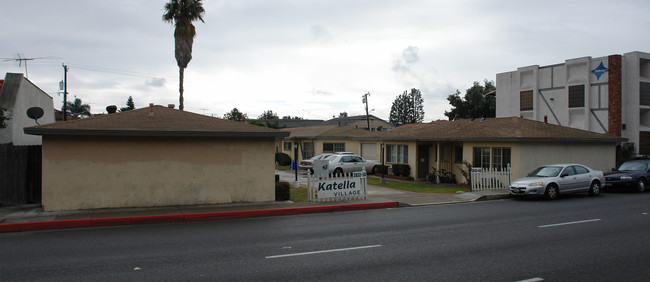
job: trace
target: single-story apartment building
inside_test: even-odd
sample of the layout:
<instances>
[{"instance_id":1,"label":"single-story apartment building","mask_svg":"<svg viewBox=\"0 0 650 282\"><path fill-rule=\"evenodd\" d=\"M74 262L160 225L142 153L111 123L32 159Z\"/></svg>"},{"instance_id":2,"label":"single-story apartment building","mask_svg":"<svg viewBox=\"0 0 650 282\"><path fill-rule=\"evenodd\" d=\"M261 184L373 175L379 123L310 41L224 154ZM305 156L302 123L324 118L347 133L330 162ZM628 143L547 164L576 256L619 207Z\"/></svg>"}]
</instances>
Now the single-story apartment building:
<instances>
[{"instance_id":1,"label":"single-story apartment building","mask_svg":"<svg viewBox=\"0 0 650 282\"><path fill-rule=\"evenodd\" d=\"M337 125L320 125L318 126L312 126L282 129L282 131L289 132L289 136L278 140L278 151L289 155L292 159L296 159L295 153L297 148L298 155L297 157L298 161L311 158L315 155L324 153L343 152L351 152L371 160L379 160L381 150L377 140L381 140L381 133L376 131L370 131L351 126Z\"/></svg>"},{"instance_id":2,"label":"single-story apartment building","mask_svg":"<svg viewBox=\"0 0 650 282\"><path fill-rule=\"evenodd\" d=\"M508 118L465 119L450 121L436 121L429 123L403 125L383 135L383 141L387 147L393 146L404 148L396 151L404 153L397 160L411 165L412 177L423 178L434 167L455 173L457 182L463 182L460 170L464 167L463 162L468 162L474 167L502 169L510 165L513 178L523 177L538 166L553 163L581 163L594 169L607 171L616 165L616 144L627 140L619 137L535 121L518 117L506 117Z\"/></svg>"},{"instance_id":3,"label":"single-story apartment building","mask_svg":"<svg viewBox=\"0 0 650 282\"><path fill-rule=\"evenodd\" d=\"M627 140L619 137L516 117L507 118L465 119L450 121L443 120L426 123L404 125L387 132L359 132L344 128L332 128L337 134L329 134L322 128L310 127L299 129L287 129L292 134L283 141L299 140L309 143L310 132L322 132L317 135L313 134L312 145L301 145L315 147L315 153L331 151L350 151L364 156L364 148L375 148L379 160L381 156L381 148L384 144L385 164L408 164L411 168L411 176L419 179L424 178L427 172L431 172L433 167L450 171L456 176L457 183L465 182L460 172L466 161L475 167L502 169L510 165L513 178L523 177L538 166L553 163L580 163L599 170L607 171L616 165L616 144ZM330 143L339 147L326 151ZM299 155L299 160L304 157Z\"/></svg>"},{"instance_id":4,"label":"single-story apartment building","mask_svg":"<svg viewBox=\"0 0 650 282\"><path fill-rule=\"evenodd\" d=\"M287 132L173 109L173 107L156 106L152 105L144 108L89 118L25 128L24 133L43 136L42 159L42 205L44 211L51 211L108 208L232 203L237 202L262 202L275 200L274 175L274 148L276 139L288 136Z\"/></svg>"}]
</instances>

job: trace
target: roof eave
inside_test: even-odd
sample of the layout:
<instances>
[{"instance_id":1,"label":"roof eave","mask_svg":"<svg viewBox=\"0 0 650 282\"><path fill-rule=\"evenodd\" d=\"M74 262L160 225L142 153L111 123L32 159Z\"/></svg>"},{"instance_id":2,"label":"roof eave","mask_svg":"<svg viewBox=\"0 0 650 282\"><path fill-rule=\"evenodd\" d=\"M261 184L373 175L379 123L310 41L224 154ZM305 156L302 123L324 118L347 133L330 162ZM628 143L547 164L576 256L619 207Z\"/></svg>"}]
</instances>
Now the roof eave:
<instances>
[{"instance_id":1,"label":"roof eave","mask_svg":"<svg viewBox=\"0 0 650 282\"><path fill-rule=\"evenodd\" d=\"M289 132L284 132L280 131L274 132L227 132L205 131L184 131L134 130L91 130L69 129L28 128L24 128L24 133L32 135L40 135L44 136L48 135L67 136L111 136L134 137L235 137L258 138L279 138L289 136Z\"/></svg>"}]
</instances>

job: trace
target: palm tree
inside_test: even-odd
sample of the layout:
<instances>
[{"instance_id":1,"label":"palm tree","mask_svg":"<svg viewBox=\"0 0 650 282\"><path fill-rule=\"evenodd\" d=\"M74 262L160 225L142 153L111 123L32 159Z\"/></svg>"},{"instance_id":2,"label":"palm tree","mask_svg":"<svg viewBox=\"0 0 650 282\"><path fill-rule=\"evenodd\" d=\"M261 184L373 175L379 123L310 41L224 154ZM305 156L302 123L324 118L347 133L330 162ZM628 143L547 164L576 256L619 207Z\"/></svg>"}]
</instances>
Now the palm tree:
<instances>
[{"instance_id":1,"label":"palm tree","mask_svg":"<svg viewBox=\"0 0 650 282\"><path fill-rule=\"evenodd\" d=\"M83 104L81 99L80 99L76 97L75 98L74 102L66 102L67 109L69 113L76 117L85 116L89 117L91 115L90 110L90 105L88 104Z\"/></svg>"},{"instance_id":2,"label":"palm tree","mask_svg":"<svg viewBox=\"0 0 650 282\"><path fill-rule=\"evenodd\" d=\"M174 34L175 42L175 56L179 70L179 108L182 112L184 108L183 88L184 70L192 58L192 47L194 38L196 34L196 30L192 22L198 20L204 22L202 18L205 11L202 5L202 0L170 0L165 6L165 12L162 17L164 22L168 22L175 25L175 30Z\"/></svg>"}]
</instances>

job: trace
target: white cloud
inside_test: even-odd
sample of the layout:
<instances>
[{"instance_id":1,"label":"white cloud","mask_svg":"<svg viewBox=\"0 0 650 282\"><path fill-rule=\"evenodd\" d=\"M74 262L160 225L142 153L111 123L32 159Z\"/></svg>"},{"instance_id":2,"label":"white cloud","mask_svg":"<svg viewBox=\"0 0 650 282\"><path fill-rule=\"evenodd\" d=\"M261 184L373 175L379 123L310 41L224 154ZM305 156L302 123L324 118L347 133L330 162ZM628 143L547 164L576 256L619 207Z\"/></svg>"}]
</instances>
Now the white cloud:
<instances>
[{"instance_id":1,"label":"white cloud","mask_svg":"<svg viewBox=\"0 0 650 282\"><path fill-rule=\"evenodd\" d=\"M254 117L269 109L281 115L300 116L313 119L327 119L344 111L352 115L365 113L360 95L370 92L370 107L375 115L386 119L395 96L411 88L419 88L424 96L426 120L440 119L449 107L446 97L457 89L463 91L475 81L494 80L497 73L532 64L547 65L578 57L617 54L633 51L649 51L650 39L644 35L649 24L650 2L593 0L537 2L525 1L425 1L363 0L357 1L323 0L298 1L288 0L267 1L247 0L231 1L205 0L205 23L196 22L197 34L193 48L193 58L185 72L185 101L187 110L221 116L235 107ZM150 104L178 104L178 70L174 56L173 25L162 22L164 1L65 1L25 0L0 2L0 26L13 28L0 28L0 58L13 57L17 52L29 57L56 57L60 60L29 61L29 78L61 104L61 97L56 95L59 81L63 79L62 62L69 65L69 92L93 104L93 111L112 104L123 105L129 96L133 96L137 108ZM0 72L24 72L24 68L12 62L0 62Z\"/></svg>"}]
</instances>

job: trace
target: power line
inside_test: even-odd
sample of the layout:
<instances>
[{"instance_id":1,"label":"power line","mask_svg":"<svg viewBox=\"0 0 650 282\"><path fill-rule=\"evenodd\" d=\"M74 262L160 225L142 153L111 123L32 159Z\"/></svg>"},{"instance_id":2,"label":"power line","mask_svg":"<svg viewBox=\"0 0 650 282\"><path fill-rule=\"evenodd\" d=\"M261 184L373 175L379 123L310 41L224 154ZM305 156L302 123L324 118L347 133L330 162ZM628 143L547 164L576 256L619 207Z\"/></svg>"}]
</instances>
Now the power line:
<instances>
[{"instance_id":1,"label":"power line","mask_svg":"<svg viewBox=\"0 0 650 282\"><path fill-rule=\"evenodd\" d=\"M122 75L133 76L148 78L162 78L170 80L173 80L174 78L153 74L134 72L115 69L102 67L92 66L76 64L67 64L70 66L81 69L100 72L110 73Z\"/></svg>"}]
</instances>

